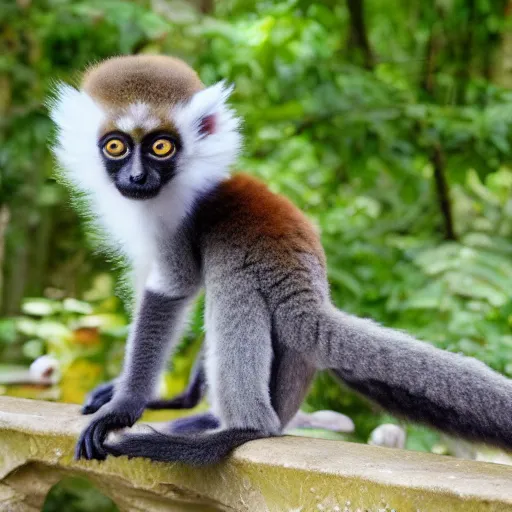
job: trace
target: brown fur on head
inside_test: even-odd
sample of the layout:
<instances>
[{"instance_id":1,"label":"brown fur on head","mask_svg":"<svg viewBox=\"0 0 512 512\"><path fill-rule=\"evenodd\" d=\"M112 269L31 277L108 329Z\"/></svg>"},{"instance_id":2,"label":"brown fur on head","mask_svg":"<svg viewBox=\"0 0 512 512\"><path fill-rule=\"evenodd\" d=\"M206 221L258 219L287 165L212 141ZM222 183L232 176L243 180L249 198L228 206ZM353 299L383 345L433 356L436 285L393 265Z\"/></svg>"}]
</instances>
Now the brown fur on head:
<instances>
[{"instance_id":1,"label":"brown fur on head","mask_svg":"<svg viewBox=\"0 0 512 512\"><path fill-rule=\"evenodd\" d=\"M136 102L143 102L151 105L156 108L171 106L179 102L186 101L194 94L204 88L196 72L184 62L174 57L155 55L118 56L104 61L88 70L85 74L82 83L82 89L99 103L108 108L121 108Z\"/></svg>"}]
</instances>

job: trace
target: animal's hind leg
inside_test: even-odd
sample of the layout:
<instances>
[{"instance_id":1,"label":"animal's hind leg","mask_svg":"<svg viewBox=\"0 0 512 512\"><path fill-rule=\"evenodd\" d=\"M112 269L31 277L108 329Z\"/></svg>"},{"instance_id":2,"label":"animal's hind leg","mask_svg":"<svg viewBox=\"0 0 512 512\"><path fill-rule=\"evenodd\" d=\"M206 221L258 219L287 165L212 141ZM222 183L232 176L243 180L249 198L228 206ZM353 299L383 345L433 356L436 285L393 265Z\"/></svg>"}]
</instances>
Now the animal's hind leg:
<instances>
[{"instance_id":1,"label":"animal's hind leg","mask_svg":"<svg viewBox=\"0 0 512 512\"><path fill-rule=\"evenodd\" d=\"M207 378L212 410L220 418L222 427L248 429L275 434L280 431L280 422L272 405L270 396L271 370L273 355L270 315L263 299L256 290L246 290L248 284L238 281L228 286L207 288L206 304L207 356Z\"/></svg>"},{"instance_id":2,"label":"animal's hind leg","mask_svg":"<svg viewBox=\"0 0 512 512\"><path fill-rule=\"evenodd\" d=\"M315 366L305 359L303 355L291 349L285 348L275 348L274 363L272 375L271 394L272 404L280 420L283 430L292 419L299 409L307 393L316 372Z\"/></svg>"}]
</instances>

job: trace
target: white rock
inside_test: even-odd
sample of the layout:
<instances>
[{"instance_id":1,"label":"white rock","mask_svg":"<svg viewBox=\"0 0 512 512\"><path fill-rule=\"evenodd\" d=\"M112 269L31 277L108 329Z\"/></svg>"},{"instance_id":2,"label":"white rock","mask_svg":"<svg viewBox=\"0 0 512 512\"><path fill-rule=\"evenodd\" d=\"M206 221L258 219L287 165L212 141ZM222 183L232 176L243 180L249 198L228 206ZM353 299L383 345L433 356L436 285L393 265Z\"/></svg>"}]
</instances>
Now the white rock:
<instances>
[{"instance_id":1,"label":"white rock","mask_svg":"<svg viewBox=\"0 0 512 512\"><path fill-rule=\"evenodd\" d=\"M368 442L368 444L395 448L404 448L406 441L406 434L405 430L397 425L391 424L382 424L373 430L370 435Z\"/></svg>"},{"instance_id":2,"label":"white rock","mask_svg":"<svg viewBox=\"0 0 512 512\"><path fill-rule=\"evenodd\" d=\"M33 381L51 384L57 383L60 379L60 366L58 361L52 356L48 355L44 355L34 360L29 369L30 376Z\"/></svg>"}]
</instances>

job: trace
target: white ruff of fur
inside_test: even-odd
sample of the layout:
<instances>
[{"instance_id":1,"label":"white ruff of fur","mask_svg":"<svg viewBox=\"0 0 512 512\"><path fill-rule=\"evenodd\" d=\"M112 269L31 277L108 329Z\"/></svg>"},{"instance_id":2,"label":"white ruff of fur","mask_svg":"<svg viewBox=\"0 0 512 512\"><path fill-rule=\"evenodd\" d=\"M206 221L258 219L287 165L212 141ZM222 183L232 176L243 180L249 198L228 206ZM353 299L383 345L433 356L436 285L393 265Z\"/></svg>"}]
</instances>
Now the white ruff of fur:
<instances>
[{"instance_id":1,"label":"white ruff of fur","mask_svg":"<svg viewBox=\"0 0 512 512\"><path fill-rule=\"evenodd\" d=\"M240 149L241 137L238 131L239 121L225 103L231 91L221 82L194 95L188 102L175 106L169 113L170 118L177 127L182 140L182 148L178 157L176 176L164 187L156 198L140 201L127 199L120 194L106 173L98 145L99 129L109 115L94 100L85 93L67 85L59 85L57 99L51 105L51 116L58 128L58 137L54 152L66 177L74 187L88 196L91 203L91 211L108 234L110 244L130 258L133 263L147 265L153 258L154 243L156 232L163 224L172 231L190 211L196 199L209 190L229 175L229 166L234 163ZM122 120L127 125L137 121L150 124L151 119L146 106L138 103L131 106ZM215 115L215 132L209 136L200 133L201 119L209 115Z\"/></svg>"}]
</instances>

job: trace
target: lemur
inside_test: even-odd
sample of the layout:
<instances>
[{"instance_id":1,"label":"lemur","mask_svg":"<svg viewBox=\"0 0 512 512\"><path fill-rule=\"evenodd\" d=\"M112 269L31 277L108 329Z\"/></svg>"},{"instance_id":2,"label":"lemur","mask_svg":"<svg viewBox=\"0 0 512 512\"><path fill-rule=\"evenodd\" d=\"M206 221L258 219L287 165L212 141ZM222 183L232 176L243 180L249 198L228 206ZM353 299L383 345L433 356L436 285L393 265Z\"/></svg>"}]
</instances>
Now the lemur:
<instances>
[{"instance_id":1,"label":"lemur","mask_svg":"<svg viewBox=\"0 0 512 512\"><path fill-rule=\"evenodd\" d=\"M128 56L111 58L88 69L79 89L61 84L50 113L58 128L55 152L67 182L89 199L90 211L107 234L110 244L129 260L134 272L137 294L135 319L127 341L124 367L111 396L94 415L77 442L75 457L102 460L109 454L202 465L216 463L246 441L279 435L297 412L317 370L330 370L344 383L393 413L434 427L448 433L510 449L512 445L512 382L475 359L440 350L407 334L340 311L331 302L326 272L326 261L316 228L289 200L270 191L264 184L249 175L229 173L241 147L240 121L226 103L231 90L222 82L206 88L193 70L180 59L163 56ZM177 344L188 307L202 287L205 291L205 348L204 367L211 410L182 421L179 431L138 433L130 429L153 398L157 380L168 355Z\"/></svg>"}]
</instances>

